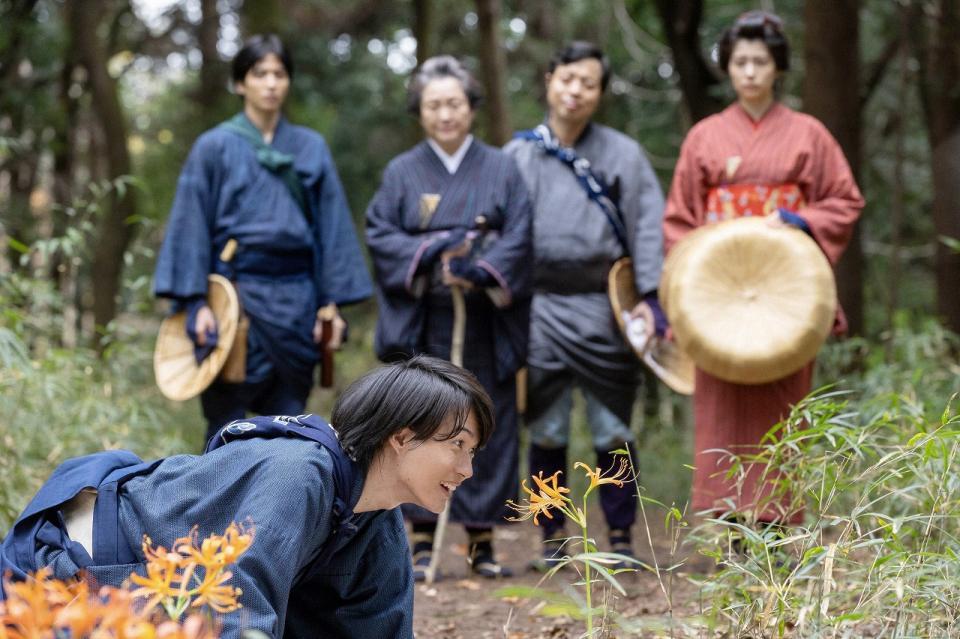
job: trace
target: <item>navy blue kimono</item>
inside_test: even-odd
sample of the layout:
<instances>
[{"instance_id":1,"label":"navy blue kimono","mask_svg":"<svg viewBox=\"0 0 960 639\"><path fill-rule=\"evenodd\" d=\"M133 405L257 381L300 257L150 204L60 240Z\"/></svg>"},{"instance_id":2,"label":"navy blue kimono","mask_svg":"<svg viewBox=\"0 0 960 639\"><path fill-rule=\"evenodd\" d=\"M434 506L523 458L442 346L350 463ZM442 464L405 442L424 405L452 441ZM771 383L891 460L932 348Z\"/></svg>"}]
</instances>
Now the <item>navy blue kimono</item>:
<instances>
[{"instance_id":1,"label":"navy blue kimono","mask_svg":"<svg viewBox=\"0 0 960 639\"><path fill-rule=\"evenodd\" d=\"M241 629L259 629L273 637L391 637L412 638L413 583L403 522L398 509L352 514L348 504L345 523L334 514L347 493L349 504L355 504L363 488L364 472L342 473L345 455L334 438L325 440L287 431L330 427L317 417L295 418L307 426L287 429L290 418L258 418L254 421L282 420L283 433L266 440L249 433L250 422L234 422L223 430L237 427L240 438L215 447L202 456L182 455L145 463L128 451L111 451L69 460L57 469L13 527L0 552L0 569L18 576L49 566L55 578L72 579L82 567L99 585L119 585L134 571L145 573L141 544L145 533L157 544L168 547L197 524L200 538L224 531L231 522L253 521L255 541L234 566L232 584L242 589L241 610L220 616L224 637L238 637ZM94 513L93 557L78 543L68 538L60 506L87 486L99 490ZM346 490L337 482L350 477Z\"/></svg>"},{"instance_id":2,"label":"navy blue kimono","mask_svg":"<svg viewBox=\"0 0 960 639\"><path fill-rule=\"evenodd\" d=\"M293 165L305 191L309 211L302 211L280 175L262 167L250 142L223 124L199 136L182 171L155 273L155 295L183 302L206 294L208 273L217 272L235 281L243 308L250 319L245 387L225 394L225 384L215 382L204 398L225 395L220 403L239 402L232 414L210 401L203 405L212 430L252 408L258 412L295 414L303 411L318 353L312 334L317 309L330 302L342 305L364 300L373 293L343 190L327 146L320 134L280 118L270 147L293 157ZM230 238L238 242L237 254L228 265L218 258ZM271 394L288 393L294 401L272 406Z\"/></svg>"},{"instance_id":3,"label":"navy blue kimono","mask_svg":"<svg viewBox=\"0 0 960 639\"><path fill-rule=\"evenodd\" d=\"M497 149L473 140L455 174L450 174L438 156L425 141L392 160L385 170L382 184L368 208L366 236L375 271L379 312L374 346L380 358L387 361L422 353L450 359L453 317L450 290L440 282L438 245L462 234L471 235L476 249L471 256L471 265L483 270L490 285L466 291L467 316L463 366L473 372L493 399L497 427L486 448L474 460L474 479L457 490L451 504L451 519L470 526L487 527L503 522L505 501L515 496L517 477L517 423L515 375L526 359L532 257L531 206L525 185L513 160ZM404 512L415 522L432 521L436 516L421 508L404 506Z\"/></svg>"}]
</instances>

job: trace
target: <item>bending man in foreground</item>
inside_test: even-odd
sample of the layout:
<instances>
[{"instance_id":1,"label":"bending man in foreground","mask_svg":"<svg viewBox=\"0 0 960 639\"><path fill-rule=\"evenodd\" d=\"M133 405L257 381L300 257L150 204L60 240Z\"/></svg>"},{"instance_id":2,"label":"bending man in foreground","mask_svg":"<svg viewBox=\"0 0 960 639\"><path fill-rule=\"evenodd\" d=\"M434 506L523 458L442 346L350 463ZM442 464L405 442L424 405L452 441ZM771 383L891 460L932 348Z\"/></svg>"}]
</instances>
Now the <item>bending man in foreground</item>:
<instances>
[{"instance_id":1,"label":"bending man in foreground","mask_svg":"<svg viewBox=\"0 0 960 639\"><path fill-rule=\"evenodd\" d=\"M19 579L46 566L61 580L85 573L99 584L119 585L134 571L143 573L144 557L140 549L144 534L165 547L197 525L200 538L223 531L232 522L252 521L255 528L254 544L236 563L233 584L242 589L241 610L222 616L223 637L237 637L244 629L258 629L273 637L412 637L413 578L399 504L409 502L440 513L458 485L471 476L474 452L488 441L494 427L490 399L471 373L431 357L417 357L372 371L349 387L333 409L332 426L316 416L268 417L233 422L222 429L201 456L182 455L145 463L128 451L108 451L66 461L53 474L11 529L0 554L0 571ZM92 529L83 525L82 509L92 511ZM96 490L96 505L84 496Z\"/></svg>"}]
</instances>

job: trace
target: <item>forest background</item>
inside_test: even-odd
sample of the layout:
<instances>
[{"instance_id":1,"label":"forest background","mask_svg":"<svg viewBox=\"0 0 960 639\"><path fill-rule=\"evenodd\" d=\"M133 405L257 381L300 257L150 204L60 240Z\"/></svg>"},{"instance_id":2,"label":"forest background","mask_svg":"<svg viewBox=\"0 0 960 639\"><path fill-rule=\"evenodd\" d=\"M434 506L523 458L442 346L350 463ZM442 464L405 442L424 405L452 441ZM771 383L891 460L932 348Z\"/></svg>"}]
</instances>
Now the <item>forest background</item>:
<instances>
[{"instance_id":1,"label":"forest background","mask_svg":"<svg viewBox=\"0 0 960 639\"><path fill-rule=\"evenodd\" d=\"M552 51L571 37L599 42L611 57L613 77L597 118L641 141L666 191L683 136L692 124L734 99L715 63L718 36L743 10L772 9L784 18L793 50L781 97L786 104L821 119L841 143L867 201L856 235L836 274L842 301L854 336L825 348L818 362L818 379L850 393L848 400L827 399L804 408L809 431L785 443L808 454L811 496L828 485L843 498L809 505L810 547L801 551L804 573L829 584L834 564L822 534L837 547L837 521L852 522L851 548L882 538L884 562L908 588L876 587L873 563L861 574L845 572L845 583L875 587L814 605L839 626L868 618L878 628L937 623L960 633L956 605L940 606L948 591L957 594L960 515L960 436L951 397L960 387L960 5L954 0L350 0L0 0L0 536L57 462L105 447L129 447L145 458L200 449L203 429L196 400L177 405L162 398L153 381L151 348L166 306L151 297L151 276L180 167L197 135L238 111L240 100L229 92L229 60L250 33L276 31L292 47L297 69L286 111L292 121L318 129L328 141L358 228L387 161L421 139L418 123L405 112L405 80L418 61L440 52L460 56L484 83L486 97L474 133L495 145L543 118L543 74ZM639 464L645 491L666 505L684 505L689 488L690 422L688 402L649 379L634 425L642 443ZM311 408L325 415L341 387L375 364L371 345L376 306L369 302L346 309L353 336L338 358L337 387L313 393ZM772 586L744 568L717 578L727 593L772 592L779 624L793 623L809 603L809 590L791 600L793 572ZM869 502L882 516L861 509L862 486L886 487L890 459L904 461L888 491ZM587 460L590 450L581 414L572 457ZM759 596L746 604L731 594L728 610L767 611ZM949 531L933 546L931 530Z\"/></svg>"},{"instance_id":2,"label":"forest background","mask_svg":"<svg viewBox=\"0 0 960 639\"><path fill-rule=\"evenodd\" d=\"M856 339L845 347L842 372L862 372L871 366L867 348L878 348L878 361L896 361L896 334L952 336L960 326L960 5L948 0L611 0L607 2L526 0L297 2L278 0L1 0L0 43L0 386L7 411L0 412L0 434L21 421L89 432L91 447L126 441L145 454L197 448L200 430L195 401L180 406L162 401L151 383L150 351L157 321L166 309L151 298L151 273L181 165L196 135L233 114L241 102L229 92L229 61L247 34L276 31L292 46L297 71L287 110L289 117L326 135L359 228L386 161L421 138L417 122L405 113L405 80L421 58L442 52L462 57L483 81L487 95L477 125L479 137L497 145L543 118L543 73L552 50L571 37L601 42L612 60L613 78L597 118L642 142L666 190L684 133L694 122L728 104L733 95L714 65L718 35L741 12L755 7L776 11L784 18L794 51L782 89L783 102L820 118L840 141L868 200L855 238L838 270L839 289ZM355 337L340 358L340 384L373 365L371 334L375 309L372 301L347 310ZM47 429L38 443L42 464L34 472L21 470L0 505L0 528L17 509L18 496L47 472L51 463L77 448ZM645 412L658 425L686 425L685 404L651 383ZM22 459L30 444L7 435L3 460ZM955 352L946 349L942 370L956 379ZM685 478L663 486L663 493L683 494ZM336 391L316 394L321 411Z\"/></svg>"},{"instance_id":3,"label":"forest background","mask_svg":"<svg viewBox=\"0 0 960 639\"><path fill-rule=\"evenodd\" d=\"M794 51L781 93L784 103L820 118L841 143L868 200L858 231L838 271L839 290L856 339L844 348L844 372L868 369L867 347L879 347L880 361L897 360L896 334L953 336L960 326L960 6L949 0L612 0L342 1L230 0L0 0L0 389L11 412L0 412L0 433L22 420L95 433L89 445L117 444L129 436L145 455L197 448L200 430L195 401L179 406L163 401L152 386L150 352L157 322L166 309L150 295L152 269L181 165L196 135L233 114L241 103L229 89L229 60L249 33L279 33L292 47L297 71L286 113L292 120L323 132L330 146L361 234L363 214L388 160L421 139L418 123L405 112L405 81L420 59L442 52L462 57L483 82L487 96L477 123L479 137L502 145L515 129L533 127L543 116L543 73L557 45L573 37L600 42L612 59L613 77L597 118L642 142L666 190L683 136L692 123L730 103L733 94L715 66L716 40L737 14L756 7L778 12L785 20ZM354 338L340 358L340 385L374 364L370 346L375 307L371 301L347 310ZM644 412L684 449L684 402L651 383ZM0 500L0 527L18 509L15 497L48 471L48 465L76 447L45 434L36 453L47 461L20 486ZM5 459L20 457L30 445L7 437ZM686 478L662 486L662 493L683 494ZM319 411L327 407L337 391L314 394ZM954 352L946 350L945 372L957 374Z\"/></svg>"}]
</instances>

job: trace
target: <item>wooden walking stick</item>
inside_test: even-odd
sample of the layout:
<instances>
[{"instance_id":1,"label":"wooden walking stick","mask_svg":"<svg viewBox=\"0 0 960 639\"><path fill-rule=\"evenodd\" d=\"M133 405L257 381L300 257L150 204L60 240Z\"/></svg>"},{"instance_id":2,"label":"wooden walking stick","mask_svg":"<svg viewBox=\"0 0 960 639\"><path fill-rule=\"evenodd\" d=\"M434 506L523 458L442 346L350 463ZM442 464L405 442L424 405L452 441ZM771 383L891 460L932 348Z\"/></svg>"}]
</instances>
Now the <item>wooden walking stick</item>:
<instances>
[{"instance_id":1,"label":"wooden walking stick","mask_svg":"<svg viewBox=\"0 0 960 639\"><path fill-rule=\"evenodd\" d=\"M463 367L463 350L465 334L466 310L463 289L458 285L450 285L453 307L453 325L450 362L459 367ZM446 504L438 519L434 534L432 550L429 564L425 573L425 582L431 585L435 580L443 539L449 518L451 498Z\"/></svg>"}]
</instances>

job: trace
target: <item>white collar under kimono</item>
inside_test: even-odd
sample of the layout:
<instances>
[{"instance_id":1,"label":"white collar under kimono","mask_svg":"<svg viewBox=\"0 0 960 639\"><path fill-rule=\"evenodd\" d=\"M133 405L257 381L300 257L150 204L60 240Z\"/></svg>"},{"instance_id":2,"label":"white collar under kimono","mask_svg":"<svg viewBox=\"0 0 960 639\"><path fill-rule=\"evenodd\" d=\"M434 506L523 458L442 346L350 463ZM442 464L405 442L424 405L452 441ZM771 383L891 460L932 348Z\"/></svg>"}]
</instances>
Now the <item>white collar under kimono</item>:
<instances>
[{"instance_id":1,"label":"white collar under kimono","mask_svg":"<svg viewBox=\"0 0 960 639\"><path fill-rule=\"evenodd\" d=\"M431 138L427 138L427 142L431 148L438 156L450 175L455 174L468 150L473 140L472 134L468 134L464 141L461 145L452 155L445 152L440 145Z\"/></svg>"}]
</instances>

